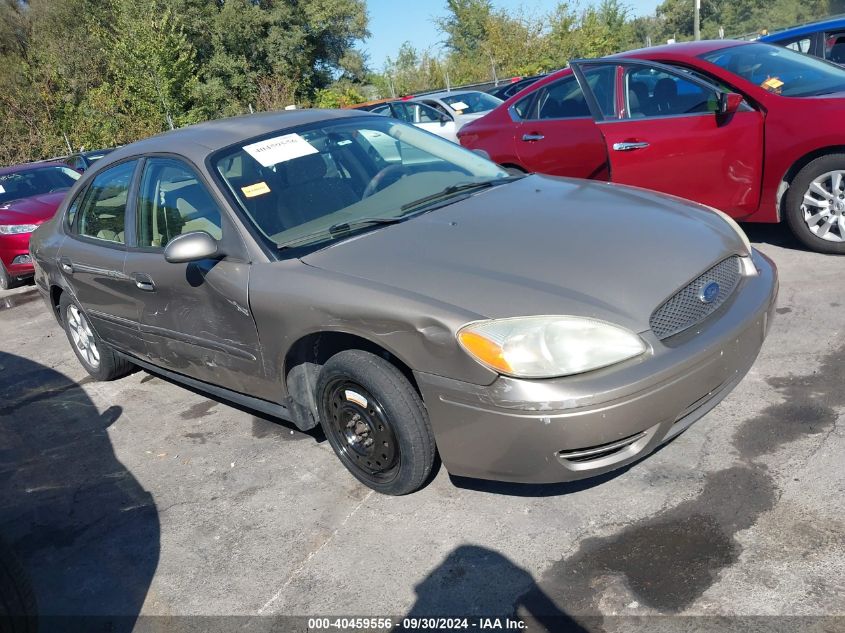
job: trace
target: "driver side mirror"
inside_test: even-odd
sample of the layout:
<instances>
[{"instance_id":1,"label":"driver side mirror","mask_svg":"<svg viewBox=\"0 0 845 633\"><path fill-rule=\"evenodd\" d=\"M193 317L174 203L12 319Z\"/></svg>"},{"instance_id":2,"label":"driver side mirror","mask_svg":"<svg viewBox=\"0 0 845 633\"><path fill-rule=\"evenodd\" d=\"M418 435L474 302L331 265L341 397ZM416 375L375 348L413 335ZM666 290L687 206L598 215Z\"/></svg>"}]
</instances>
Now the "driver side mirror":
<instances>
[{"instance_id":1,"label":"driver side mirror","mask_svg":"<svg viewBox=\"0 0 845 633\"><path fill-rule=\"evenodd\" d=\"M444 113L445 114L441 114L440 119L441 125L444 125L449 123L452 122L452 118L448 116L448 115Z\"/></svg>"},{"instance_id":2,"label":"driver side mirror","mask_svg":"<svg viewBox=\"0 0 845 633\"><path fill-rule=\"evenodd\" d=\"M223 256L218 249L218 242L205 231L193 231L175 237L168 242L164 250L164 259L170 263L185 263Z\"/></svg>"},{"instance_id":3,"label":"driver side mirror","mask_svg":"<svg viewBox=\"0 0 845 633\"><path fill-rule=\"evenodd\" d=\"M737 93L730 92L726 93L720 93L718 99L718 114L725 115L729 115L737 112L743 101L743 96Z\"/></svg>"}]
</instances>

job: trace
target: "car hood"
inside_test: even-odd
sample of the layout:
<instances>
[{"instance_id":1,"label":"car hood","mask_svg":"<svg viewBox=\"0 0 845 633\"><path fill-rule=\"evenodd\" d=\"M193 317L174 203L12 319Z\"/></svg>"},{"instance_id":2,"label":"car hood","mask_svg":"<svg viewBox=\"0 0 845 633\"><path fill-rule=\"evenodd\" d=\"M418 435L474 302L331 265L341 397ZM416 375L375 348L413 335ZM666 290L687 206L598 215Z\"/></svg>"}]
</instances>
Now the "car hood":
<instances>
[{"instance_id":1,"label":"car hood","mask_svg":"<svg viewBox=\"0 0 845 633\"><path fill-rule=\"evenodd\" d=\"M744 253L744 245L732 228L718 215L696 204L634 188L570 179L533 175L485 190L467 198L399 224L385 226L302 257L306 264L419 294L477 314L479 318L500 318L525 315L568 314L608 320L638 332L647 331L650 314L667 298L711 266L730 255Z\"/></svg>"},{"instance_id":2,"label":"car hood","mask_svg":"<svg viewBox=\"0 0 845 633\"><path fill-rule=\"evenodd\" d=\"M0 222L7 223L40 223L52 218L68 191L60 191L11 201L0 205Z\"/></svg>"}]
</instances>

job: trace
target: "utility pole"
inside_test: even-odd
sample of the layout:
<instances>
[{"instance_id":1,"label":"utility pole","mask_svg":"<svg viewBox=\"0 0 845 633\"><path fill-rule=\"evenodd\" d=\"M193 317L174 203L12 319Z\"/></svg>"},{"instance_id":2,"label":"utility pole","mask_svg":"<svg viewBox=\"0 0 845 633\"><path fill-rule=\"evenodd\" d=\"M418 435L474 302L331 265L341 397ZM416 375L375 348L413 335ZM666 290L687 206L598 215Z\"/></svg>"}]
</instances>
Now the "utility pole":
<instances>
[{"instance_id":1,"label":"utility pole","mask_svg":"<svg viewBox=\"0 0 845 633\"><path fill-rule=\"evenodd\" d=\"M701 0L694 0L694 38L696 41L701 39L700 30L700 16Z\"/></svg>"}]
</instances>

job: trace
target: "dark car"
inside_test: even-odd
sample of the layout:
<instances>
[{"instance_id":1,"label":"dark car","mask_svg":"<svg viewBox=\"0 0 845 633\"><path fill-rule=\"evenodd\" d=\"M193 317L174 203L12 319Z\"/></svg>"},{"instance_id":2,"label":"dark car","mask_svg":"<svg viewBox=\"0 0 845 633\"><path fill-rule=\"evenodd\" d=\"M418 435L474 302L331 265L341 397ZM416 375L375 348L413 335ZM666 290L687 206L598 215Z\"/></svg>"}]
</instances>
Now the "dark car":
<instances>
[{"instance_id":1,"label":"dark car","mask_svg":"<svg viewBox=\"0 0 845 633\"><path fill-rule=\"evenodd\" d=\"M101 159L113 150L113 148L86 151L73 154L65 158L64 162L81 173L87 170L97 161Z\"/></svg>"},{"instance_id":2,"label":"dark car","mask_svg":"<svg viewBox=\"0 0 845 633\"><path fill-rule=\"evenodd\" d=\"M841 65L845 63L845 17L840 16L832 19L801 25L762 36L758 41L779 45L803 53L815 56Z\"/></svg>"},{"instance_id":3,"label":"dark car","mask_svg":"<svg viewBox=\"0 0 845 633\"><path fill-rule=\"evenodd\" d=\"M0 169L0 289L7 289L32 276L34 271L29 251L29 242L31 234L39 225L53 216L68 190L79 177L79 173L60 163L46 162L19 165Z\"/></svg>"},{"instance_id":4,"label":"dark car","mask_svg":"<svg viewBox=\"0 0 845 633\"><path fill-rule=\"evenodd\" d=\"M458 138L466 148L485 150L498 164L523 171L612 181L680 196L720 209L740 221L766 223L787 222L794 235L809 248L824 253L845 254L845 132L840 124L845 103L845 68L766 43L717 40L684 43L648 48L600 59L573 61L570 68L548 76L481 118L459 129Z\"/></svg>"},{"instance_id":5,"label":"dark car","mask_svg":"<svg viewBox=\"0 0 845 633\"><path fill-rule=\"evenodd\" d=\"M546 76L546 74L540 74L534 76L522 78L515 78L512 82L494 87L485 92L504 101Z\"/></svg>"},{"instance_id":6,"label":"dark car","mask_svg":"<svg viewBox=\"0 0 845 633\"><path fill-rule=\"evenodd\" d=\"M136 143L116 151L84 175L55 218L32 237L37 286L63 326L82 365L97 379L117 378L135 364L207 392L289 420L302 430L320 425L343 464L364 484L389 495L411 492L426 483L438 453L452 474L525 482L567 481L603 473L641 458L688 427L729 393L751 366L768 331L777 289L776 270L729 218L702 206L638 189L540 176L510 177L495 164L446 140L387 117L353 111L301 110L203 123Z\"/></svg>"}]
</instances>

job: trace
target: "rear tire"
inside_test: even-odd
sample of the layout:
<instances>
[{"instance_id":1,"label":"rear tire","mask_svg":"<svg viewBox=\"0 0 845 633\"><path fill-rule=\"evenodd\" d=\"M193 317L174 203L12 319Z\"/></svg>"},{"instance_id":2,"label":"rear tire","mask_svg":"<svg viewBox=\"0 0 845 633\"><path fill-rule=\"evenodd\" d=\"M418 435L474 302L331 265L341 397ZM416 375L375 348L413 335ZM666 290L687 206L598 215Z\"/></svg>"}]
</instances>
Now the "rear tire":
<instances>
[{"instance_id":1,"label":"rear tire","mask_svg":"<svg viewBox=\"0 0 845 633\"><path fill-rule=\"evenodd\" d=\"M785 199L785 218L792 232L799 241L812 251L831 254L845 254L845 154L831 154L814 160L800 170L791 183Z\"/></svg>"},{"instance_id":2,"label":"rear tire","mask_svg":"<svg viewBox=\"0 0 845 633\"><path fill-rule=\"evenodd\" d=\"M358 350L348 350L331 357L323 367L318 378L317 395L321 425L328 440L341 462L360 481L377 492L389 495L403 495L416 491L426 483L435 462L436 446L425 406L416 390L395 366L373 354Z\"/></svg>"},{"instance_id":3,"label":"rear tire","mask_svg":"<svg viewBox=\"0 0 845 633\"><path fill-rule=\"evenodd\" d=\"M64 292L60 297L59 308L62 323L72 348L81 364L92 377L99 381L109 381L123 376L132 371L133 365L123 357L118 354L106 343L99 336L92 328L85 313L73 300L68 293Z\"/></svg>"}]
</instances>

